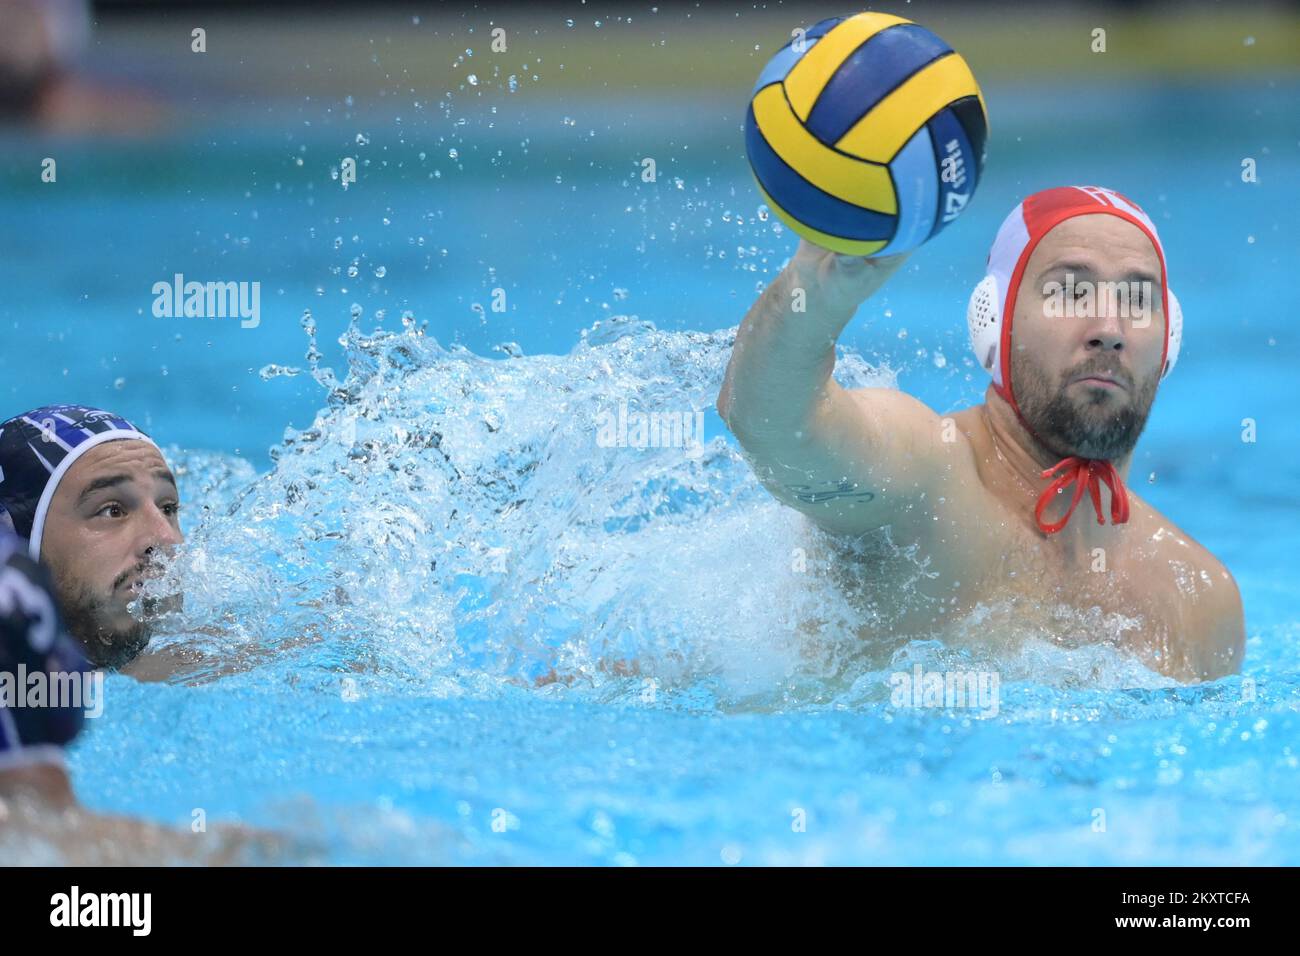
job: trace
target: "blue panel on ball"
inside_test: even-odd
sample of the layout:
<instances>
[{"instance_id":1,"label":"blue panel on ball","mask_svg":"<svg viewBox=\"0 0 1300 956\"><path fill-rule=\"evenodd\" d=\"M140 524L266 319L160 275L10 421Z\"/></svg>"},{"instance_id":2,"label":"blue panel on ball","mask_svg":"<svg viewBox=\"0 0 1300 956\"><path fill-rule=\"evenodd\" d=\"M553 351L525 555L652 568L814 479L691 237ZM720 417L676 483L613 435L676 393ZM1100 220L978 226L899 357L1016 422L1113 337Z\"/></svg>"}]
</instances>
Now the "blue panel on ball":
<instances>
[{"instance_id":1,"label":"blue panel on ball","mask_svg":"<svg viewBox=\"0 0 1300 956\"><path fill-rule=\"evenodd\" d=\"M932 136L935 165L939 172L939 190L938 213L930 236L936 235L949 223L955 220L975 191L980 171L978 157L963 127L952 107L948 107L936 114L928 124Z\"/></svg>"},{"instance_id":2,"label":"blue panel on ball","mask_svg":"<svg viewBox=\"0 0 1300 956\"><path fill-rule=\"evenodd\" d=\"M805 37L808 39L814 39L823 36L836 26L847 19L849 17L841 15L824 19L816 23L805 31Z\"/></svg>"},{"instance_id":3,"label":"blue panel on ball","mask_svg":"<svg viewBox=\"0 0 1300 956\"><path fill-rule=\"evenodd\" d=\"M847 57L827 82L810 112L807 124L810 131L824 144L833 145L891 92L928 64L953 52L946 43L929 31L915 24L901 24L886 28L870 38Z\"/></svg>"},{"instance_id":4,"label":"blue panel on ball","mask_svg":"<svg viewBox=\"0 0 1300 956\"><path fill-rule=\"evenodd\" d=\"M949 106L962 125L972 147L978 169L981 173L985 157L987 134L987 121L982 107L977 97L969 96L956 101Z\"/></svg>"},{"instance_id":5,"label":"blue panel on ball","mask_svg":"<svg viewBox=\"0 0 1300 956\"><path fill-rule=\"evenodd\" d=\"M900 151L890 165L898 200L899 222L893 241L877 255L887 255L910 250L920 245L929 237L935 221L938 198L939 171L935 163L932 141L928 128L923 126Z\"/></svg>"},{"instance_id":6,"label":"blue panel on ball","mask_svg":"<svg viewBox=\"0 0 1300 956\"><path fill-rule=\"evenodd\" d=\"M784 80L793 66L815 43L821 37L847 18L842 16L825 19L806 29L804 35L805 43L802 51L796 52L793 47L794 35L773 57L761 73L751 93L751 97L761 89L771 83Z\"/></svg>"},{"instance_id":7,"label":"blue panel on ball","mask_svg":"<svg viewBox=\"0 0 1300 956\"><path fill-rule=\"evenodd\" d=\"M751 93L751 97L764 87L774 82L783 81L791 69L802 57L805 53L815 45L816 40L810 40L804 44L803 52L796 52L791 45L787 45L775 54L762 71Z\"/></svg>"},{"instance_id":8,"label":"blue panel on ball","mask_svg":"<svg viewBox=\"0 0 1300 956\"><path fill-rule=\"evenodd\" d=\"M747 114L745 131L748 156L756 177L768 194L792 216L816 230L844 238L859 240L884 240L893 235L896 223L895 217L866 209L833 196L810 183L780 158L768 143L759 129L751 106Z\"/></svg>"}]
</instances>

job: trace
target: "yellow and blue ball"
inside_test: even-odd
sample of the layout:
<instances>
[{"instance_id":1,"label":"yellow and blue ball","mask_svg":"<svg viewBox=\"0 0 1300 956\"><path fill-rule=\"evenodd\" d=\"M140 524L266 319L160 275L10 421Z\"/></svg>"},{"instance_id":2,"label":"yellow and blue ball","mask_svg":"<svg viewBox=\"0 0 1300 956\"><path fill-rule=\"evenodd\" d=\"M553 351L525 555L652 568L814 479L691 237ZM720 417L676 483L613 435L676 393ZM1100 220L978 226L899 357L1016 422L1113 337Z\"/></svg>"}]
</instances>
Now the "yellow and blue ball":
<instances>
[{"instance_id":1,"label":"yellow and blue ball","mask_svg":"<svg viewBox=\"0 0 1300 956\"><path fill-rule=\"evenodd\" d=\"M800 236L836 252L866 256L896 254L918 247L955 219L969 202L983 169L988 117L978 84L964 59L935 34L905 19L877 12L824 20L796 34L765 66L753 91L745 125L747 157L765 200L778 217Z\"/></svg>"}]
</instances>

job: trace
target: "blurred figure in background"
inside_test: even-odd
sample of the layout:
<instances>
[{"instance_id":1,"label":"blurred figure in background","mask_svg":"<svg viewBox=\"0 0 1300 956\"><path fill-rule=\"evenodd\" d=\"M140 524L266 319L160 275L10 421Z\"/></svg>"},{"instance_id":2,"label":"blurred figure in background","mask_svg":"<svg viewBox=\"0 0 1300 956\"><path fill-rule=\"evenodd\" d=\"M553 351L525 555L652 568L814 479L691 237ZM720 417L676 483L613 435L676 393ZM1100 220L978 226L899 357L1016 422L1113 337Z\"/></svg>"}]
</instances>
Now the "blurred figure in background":
<instances>
[{"instance_id":1,"label":"blurred figure in background","mask_svg":"<svg viewBox=\"0 0 1300 956\"><path fill-rule=\"evenodd\" d=\"M112 89L78 78L73 69L90 43L91 23L89 0L0 0L0 122L30 122L55 132L137 132L153 128L163 115L155 100L128 89Z\"/></svg>"}]
</instances>

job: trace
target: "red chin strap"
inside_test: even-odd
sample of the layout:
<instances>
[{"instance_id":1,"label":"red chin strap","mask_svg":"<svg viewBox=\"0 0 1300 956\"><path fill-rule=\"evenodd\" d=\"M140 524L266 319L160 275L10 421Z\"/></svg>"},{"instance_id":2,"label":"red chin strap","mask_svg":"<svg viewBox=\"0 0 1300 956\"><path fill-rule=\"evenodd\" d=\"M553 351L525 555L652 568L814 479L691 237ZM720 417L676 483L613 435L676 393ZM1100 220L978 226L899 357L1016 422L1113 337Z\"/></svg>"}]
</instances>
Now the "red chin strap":
<instances>
[{"instance_id":1,"label":"red chin strap","mask_svg":"<svg viewBox=\"0 0 1300 956\"><path fill-rule=\"evenodd\" d=\"M1069 456L1039 474L1044 479L1057 476L1042 493L1035 509L1035 519L1040 530L1049 535L1061 531L1067 524L1086 490L1091 498L1099 525L1106 523L1102 506L1100 485L1105 484L1111 494L1111 524L1125 524L1131 515L1127 490L1118 471L1109 460ZM1076 485L1071 500L1064 516L1058 522L1044 523L1043 515L1058 493L1072 484ZM1008 403L1029 435L1044 444L1024 416L1010 388L994 385L994 391Z\"/></svg>"},{"instance_id":2,"label":"red chin strap","mask_svg":"<svg viewBox=\"0 0 1300 956\"><path fill-rule=\"evenodd\" d=\"M1127 491L1119 474L1110 461L1070 456L1040 473L1040 477L1047 478L1060 472L1040 497L1035 510L1035 518L1039 528L1046 534L1057 533L1065 527L1086 490L1090 496L1100 525L1105 523L1101 499L1100 486L1103 482L1111 492L1111 524L1120 524L1128 521L1130 513ZM1075 487L1070 504L1065 514L1059 521L1050 524L1044 523L1043 514L1057 494L1073 483Z\"/></svg>"}]
</instances>

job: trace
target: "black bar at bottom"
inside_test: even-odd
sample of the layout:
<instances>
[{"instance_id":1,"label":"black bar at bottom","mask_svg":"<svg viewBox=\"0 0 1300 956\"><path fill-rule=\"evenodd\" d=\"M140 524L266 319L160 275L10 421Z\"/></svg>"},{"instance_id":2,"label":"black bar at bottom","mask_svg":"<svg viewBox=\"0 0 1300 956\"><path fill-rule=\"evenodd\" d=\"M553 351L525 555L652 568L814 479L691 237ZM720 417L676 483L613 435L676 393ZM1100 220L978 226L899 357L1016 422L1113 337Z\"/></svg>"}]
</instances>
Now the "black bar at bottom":
<instances>
[{"instance_id":1,"label":"black bar at bottom","mask_svg":"<svg viewBox=\"0 0 1300 956\"><path fill-rule=\"evenodd\" d=\"M646 934L645 942L685 941L668 931L697 925L734 943L752 937L769 943L772 931L853 931L867 945L879 930L912 928L918 939L978 940L1031 930L1051 931L1064 938L1155 934L1180 939L1191 933L1229 942L1245 930L1284 930L1295 883L1293 870L1220 868L866 869L224 869L50 869L1 871L3 930L9 941L35 934L50 940L76 932L82 940L144 937L206 944L284 938L300 943L373 942L396 932L426 933L436 927L497 942L512 932L533 943L598 932Z\"/></svg>"}]
</instances>

